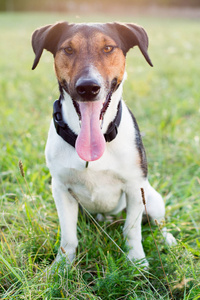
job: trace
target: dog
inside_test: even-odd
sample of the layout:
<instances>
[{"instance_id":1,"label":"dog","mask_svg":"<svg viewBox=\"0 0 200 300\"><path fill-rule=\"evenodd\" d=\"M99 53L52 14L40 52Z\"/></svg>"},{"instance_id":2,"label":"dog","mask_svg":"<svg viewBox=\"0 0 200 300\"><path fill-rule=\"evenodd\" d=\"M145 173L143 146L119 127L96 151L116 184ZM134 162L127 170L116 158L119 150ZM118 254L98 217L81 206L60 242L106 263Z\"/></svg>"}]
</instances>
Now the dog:
<instances>
[{"instance_id":1,"label":"dog","mask_svg":"<svg viewBox=\"0 0 200 300\"><path fill-rule=\"evenodd\" d=\"M129 251L127 255L130 260L140 261L144 266L148 266L142 244L141 223L144 210L144 204L142 200L141 189L145 195L147 212L152 219L161 222L165 216L165 209L164 202L160 194L150 185L147 175L147 161L139 129L135 118L122 99L122 91L126 73L125 69L127 52L137 45L149 65L153 66L148 53L148 37L146 31L141 27L135 24L119 23L115 22L102 24L97 23L73 24L66 22L60 22L55 24L45 26L34 31L32 38L32 46L35 54L35 58L32 69L36 68L44 49L51 52L54 57L54 65L60 93L60 98L54 102L53 119L51 123L45 151L46 159L52 178L52 192L56 205L61 228L61 246L56 259L65 254L69 263L73 261L78 244L77 233L77 223L79 204L92 214L117 214L126 207L126 217L123 232ZM163 234L170 245L175 243L174 237L164 229Z\"/></svg>"}]
</instances>

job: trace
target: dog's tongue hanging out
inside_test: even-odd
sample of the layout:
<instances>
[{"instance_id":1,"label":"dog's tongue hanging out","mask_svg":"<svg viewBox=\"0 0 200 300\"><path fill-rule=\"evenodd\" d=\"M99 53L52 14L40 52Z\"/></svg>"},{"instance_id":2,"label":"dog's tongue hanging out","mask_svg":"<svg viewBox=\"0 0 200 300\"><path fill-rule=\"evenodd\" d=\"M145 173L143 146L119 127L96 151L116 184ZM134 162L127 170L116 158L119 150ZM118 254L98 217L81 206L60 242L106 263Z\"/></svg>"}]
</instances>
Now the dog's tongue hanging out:
<instances>
[{"instance_id":1,"label":"dog's tongue hanging out","mask_svg":"<svg viewBox=\"0 0 200 300\"><path fill-rule=\"evenodd\" d=\"M105 148L105 139L100 128L100 123L99 119L102 106L102 101L92 101L90 102L80 102L79 104L81 115L81 128L80 132L76 141L75 147L79 157L86 161L94 161L99 159L103 155Z\"/></svg>"}]
</instances>

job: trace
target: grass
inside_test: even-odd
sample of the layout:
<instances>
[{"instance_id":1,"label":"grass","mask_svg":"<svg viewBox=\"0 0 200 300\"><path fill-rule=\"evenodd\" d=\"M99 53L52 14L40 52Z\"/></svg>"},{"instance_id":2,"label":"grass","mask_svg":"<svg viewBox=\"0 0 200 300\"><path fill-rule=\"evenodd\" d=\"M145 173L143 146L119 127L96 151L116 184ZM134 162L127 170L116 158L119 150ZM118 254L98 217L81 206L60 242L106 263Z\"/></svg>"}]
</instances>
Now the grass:
<instances>
[{"instance_id":1,"label":"grass","mask_svg":"<svg viewBox=\"0 0 200 300\"><path fill-rule=\"evenodd\" d=\"M75 299L116 300L171 299L166 279L163 273L154 241L148 224L143 225L143 244L150 266L148 272L140 270L127 260L120 249L126 250L125 244L122 238L122 231L125 215L120 215L111 223L100 223L101 228L90 218L80 214L78 225L79 244L76 259L71 267L65 269L63 260L60 265L59 270L55 268L51 275L45 277L44 270L53 260L59 247L60 232L57 214L50 188L50 175L45 163L44 150L52 109L52 103L58 96L57 84L54 74L51 54L45 52L36 70L32 73L31 66L34 58L30 44L31 33L37 27L63 19L79 21L95 21L95 16L75 18L68 16L52 14L1 14L0 43L0 80L1 90L0 97L1 111L0 124L1 156L0 171L0 233L1 239L0 250L0 299ZM149 165L149 178L152 184L164 197L166 204L166 226L177 238L178 245L170 249L164 242L158 227L152 225L154 237L157 243L163 264L173 295L174 299L195 300L200 299L200 240L199 236L200 224L200 171L199 148L200 144L199 125L200 110L199 101L200 56L199 21L179 19L143 18L97 16L96 21L134 21L146 27L150 37L150 56L154 64L154 68L149 68L138 49L133 50L128 54L127 63L128 78L125 84L124 97L137 118L142 134L147 153ZM20 159L23 163L25 177L21 176L18 165ZM118 248L103 230L118 244Z\"/></svg>"}]
</instances>

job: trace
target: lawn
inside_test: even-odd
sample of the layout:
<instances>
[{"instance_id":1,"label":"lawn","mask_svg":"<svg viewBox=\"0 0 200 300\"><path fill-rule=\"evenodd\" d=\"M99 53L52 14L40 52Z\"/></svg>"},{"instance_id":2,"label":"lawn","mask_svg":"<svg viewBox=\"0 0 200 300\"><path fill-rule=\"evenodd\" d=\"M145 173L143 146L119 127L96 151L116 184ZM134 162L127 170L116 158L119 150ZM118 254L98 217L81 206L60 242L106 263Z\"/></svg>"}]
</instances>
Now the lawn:
<instances>
[{"instance_id":1,"label":"lawn","mask_svg":"<svg viewBox=\"0 0 200 300\"><path fill-rule=\"evenodd\" d=\"M0 299L81 299L108 300L179 299L195 300L200 299L200 134L199 126L200 110L200 54L200 20L141 17L124 17L110 16L77 17L54 14L32 14L0 14L0 103L1 107L0 126L0 233L1 239L0 250ZM53 260L59 247L60 231L57 214L51 192L51 177L45 164L44 149L54 101L59 95L53 68L53 59L50 53L45 52L36 70L30 71L34 57L31 47L30 40L32 32L37 27L63 19L76 22L93 21L120 21L135 22L145 27L149 35L150 41L149 53L154 65L154 69L148 66L138 49L131 50L127 58L128 79L125 83L124 98L136 117L140 127L149 162L149 181L163 195L166 205L166 228L177 238L177 246L169 248L164 241L159 228L152 224L153 236L148 223L143 225L143 244L150 266L149 271L141 270L133 263L129 262L123 252L126 248L122 236L122 231L125 215L121 214L111 222L102 222L98 225L91 217L80 215L78 225L79 244L76 258L71 267L65 268L62 261L59 269L46 276L44 270ZM164 274L154 240L156 241L166 275ZM21 175L18 164L21 159L25 175Z\"/></svg>"}]
</instances>

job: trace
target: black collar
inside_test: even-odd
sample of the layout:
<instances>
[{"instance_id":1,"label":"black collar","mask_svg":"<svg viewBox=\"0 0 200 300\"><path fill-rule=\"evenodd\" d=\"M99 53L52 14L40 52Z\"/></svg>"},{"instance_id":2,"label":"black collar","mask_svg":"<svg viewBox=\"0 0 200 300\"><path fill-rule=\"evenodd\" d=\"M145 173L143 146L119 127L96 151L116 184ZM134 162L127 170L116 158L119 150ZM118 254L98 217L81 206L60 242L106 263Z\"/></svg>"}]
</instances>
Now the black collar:
<instances>
[{"instance_id":1,"label":"black collar","mask_svg":"<svg viewBox=\"0 0 200 300\"><path fill-rule=\"evenodd\" d=\"M68 143L72 146L75 147L75 143L77 138L77 136L70 128L67 123L64 122L62 116L62 111L61 109L62 105L60 99L54 102L53 107L53 118L55 127L58 135L59 135ZM117 136L118 132L118 128L121 120L122 110L122 106L121 99L118 105L116 117L114 119L109 125L107 130L105 134L104 135L106 142L111 142Z\"/></svg>"}]
</instances>

